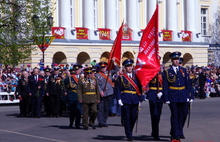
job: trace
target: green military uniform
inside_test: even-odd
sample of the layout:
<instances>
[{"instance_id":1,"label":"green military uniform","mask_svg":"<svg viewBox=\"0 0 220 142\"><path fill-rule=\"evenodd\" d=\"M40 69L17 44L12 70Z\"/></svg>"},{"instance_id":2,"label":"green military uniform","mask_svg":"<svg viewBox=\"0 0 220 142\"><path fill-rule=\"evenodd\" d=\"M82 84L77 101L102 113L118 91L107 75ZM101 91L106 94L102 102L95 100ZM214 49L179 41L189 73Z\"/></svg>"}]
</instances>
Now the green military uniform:
<instances>
[{"instance_id":1,"label":"green military uniform","mask_svg":"<svg viewBox=\"0 0 220 142\"><path fill-rule=\"evenodd\" d=\"M94 123L97 116L97 102L99 102L100 98L100 93L98 87L97 81L95 77L90 76L89 79L87 75L85 75L85 77L79 79L78 87L77 89L78 101L83 103L83 113L84 111L83 118L83 125L85 130L89 129L88 128L88 117L90 117L89 120L89 124L93 127L91 128L95 129ZM87 74L93 73L92 72L91 68L88 68L84 70L86 73Z\"/></svg>"}]
</instances>

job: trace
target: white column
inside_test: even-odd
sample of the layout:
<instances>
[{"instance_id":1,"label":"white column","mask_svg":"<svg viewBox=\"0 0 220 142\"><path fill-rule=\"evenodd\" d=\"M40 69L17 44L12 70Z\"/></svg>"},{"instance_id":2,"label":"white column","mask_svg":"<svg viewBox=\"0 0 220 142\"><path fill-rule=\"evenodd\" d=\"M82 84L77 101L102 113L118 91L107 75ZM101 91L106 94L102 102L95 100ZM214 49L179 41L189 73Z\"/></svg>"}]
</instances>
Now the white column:
<instances>
[{"instance_id":1,"label":"white column","mask_svg":"<svg viewBox=\"0 0 220 142\"><path fill-rule=\"evenodd\" d=\"M128 26L133 30L133 40L136 40L140 38L137 33L140 29L138 29L139 25L138 27L138 21L137 23L138 17L137 19L138 15L137 3L138 1L136 0L130 0L126 1L126 8L127 22Z\"/></svg>"},{"instance_id":2,"label":"white column","mask_svg":"<svg viewBox=\"0 0 220 142\"><path fill-rule=\"evenodd\" d=\"M147 24L149 22L154 13L156 8L157 0L147 0Z\"/></svg>"},{"instance_id":3,"label":"white column","mask_svg":"<svg viewBox=\"0 0 220 142\"><path fill-rule=\"evenodd\" d=\"M89 30L89 39L95 39L99 36L95 37L94 32L95 29L94 28L95 24L94 21L95 23L94 18L95 20L94 15L95 17L94 8L94 0L83 0L83 26L84 28L88 28Z\"/></svg>"},{"instance_id":4,"label":"white column","mask_svg":"<svg viewBox=\"0 0 220 142\"><path fill-rule=\"evenodd\" d=\"M192 33L192 41L196 41L197 40L196 33L196 13L197 13L199 12L195 10L197 10L196 7L196 1L198 0L186 0L186 29L187 31L191 31Z\"/></svg>"},{"instance_id":5,"label":"white column","mask_svg":"<svg viewBox=\"0 0 220 142\"><path fill-rule=\"evenodd\" d=\"M167 30L172 30L173 32L173 41L181 41L181 34L179 39L178 37L177 34L179 32L178 29L178 20L177 15L178 17L177 5L177 1L175 0L167 0L166 3L166 12L167 12L166 16L167 22L166 27L167 25Z\"/></svg>"},{"instance_id":6,"label":"white column","mask_svg":"<svg viewBox=\"0 0 220 142\"><path fill-rule=\"evenodd\" d=\"M60 13L59 22L60 27L64 27L66 28L65 31L65 37L66 39L70 39L72 35L71 34L71 20L70 5L70 0L60 0L59 2L60 6L59 13Z\"/></svg>"},{"instance_id":7,"label":"white column","mask_svg":"<svg viewBox=\"0 0 220 142\"><path fill-rule=\"evenodd\" d=\"M116 4L116 0L105 0L105 28L107 28L111 29L111 40L114 40L116 36L116 30L120 29L118 28L120 27L115 27L117 26L117 22L116 17L117 19L116 15L117 17Z\"/></svg>"}]
</instances>

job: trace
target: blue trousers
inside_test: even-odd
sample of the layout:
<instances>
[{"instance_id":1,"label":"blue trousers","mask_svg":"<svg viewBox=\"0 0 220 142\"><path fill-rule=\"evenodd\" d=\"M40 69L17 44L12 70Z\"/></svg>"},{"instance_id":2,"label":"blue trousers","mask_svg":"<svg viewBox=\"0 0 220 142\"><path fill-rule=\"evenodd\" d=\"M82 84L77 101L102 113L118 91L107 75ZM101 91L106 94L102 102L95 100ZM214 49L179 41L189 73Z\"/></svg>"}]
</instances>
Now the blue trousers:
<instances>
[{"instance_id":1,"label":"blue trousers","mask_svg":"<svg viewBox=\"0 0 220 142\"><path fill-rule=\"evenodd\" d=\"M122 107L122 116L124 124L125 132L127 138L131 138L132 136L132 132L136 121L138 116L138 104L128 105L129 104L124 104Z\"/></svg>"},{"instance_id":2,"label":"blue trousers","mask_svg":"<svg viewBox=\"0 0 220 142\"><path fill-rule=\"evenodd\" d=\"M171 125L171 136L175 139L179 139L179 136L184 135L183 133L183 129L188 113L188 103L186 102L174 103L176 102L171 102L169 105L171 112L171 119L170 117Z\"/></svg>"},{"instance_id":3,"label":"blue trousers","mask_svg":"<svg viewBox=\"0 0 220 142\"><path fill-rule=\"evenodd\" d=\"M82 104L78 102L71 101L67 104L69 105L69 115L70 125L72 126L75 119L75 127L79 127L80 126L81 114L81 108Z\"/></svg>"},{"instance_id":4,"label":"blue trousers","mask_svg":"<svg viewBox=\"0 0 220 142\"><path fill-rule=\"evenodd\" d=\"M159 135L159 125L161 113L162 112L163 102L158 103L150 101L149 102L150 109L151 121L152 131L151 135L155 137L158 137Z\"/></svg>"},{"instance_id":5,"label":"blue trousers","mask_svg":"<svg viewBox=\"0 0 220 142\"><path fill-rule=\"evenodd\" d=\"M38 96L40 97L31 97L31 116L34 117L40 117L41 116L40 111L41 106L42 96Z\"/></svg>"},{"instance_id":6,"label":"blue trousers","mask_svg":"<svg viewBox=\"0 0 220 142\"><path fill-rule=\"evenodd\" d=\"M112 95L104 97L103 96L98 104L98 115L97 117L98 123L104 125L102 124L106 124L108 117L110 109L112 97Z\"/></svg>"}]
</instances>

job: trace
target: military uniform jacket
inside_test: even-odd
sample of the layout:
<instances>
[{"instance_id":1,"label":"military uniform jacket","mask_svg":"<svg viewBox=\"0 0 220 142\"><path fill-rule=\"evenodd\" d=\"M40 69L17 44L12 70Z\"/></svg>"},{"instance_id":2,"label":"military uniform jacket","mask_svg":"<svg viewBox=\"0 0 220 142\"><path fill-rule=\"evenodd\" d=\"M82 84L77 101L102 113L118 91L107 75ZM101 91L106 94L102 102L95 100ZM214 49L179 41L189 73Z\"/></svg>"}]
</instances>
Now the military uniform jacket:
<instances>
[{"instance_id":1,"label":"military uniform jacket","mask_svg":"<svg viewBox=\"0 0 220 142\"><path fill-rule=\"evenodd\" d=\"M158 99L157 94L160 92L164 93L163 92L163 84L161 84L157 78L158 77L154 77L149 83L148 86L149 84L149 89L147 93L147 99L150 101L158 103L163 102L164 102L164 95L162 95L160 99ZM162 81L163 75L162 73L159 73L159 77Z\"/></svg>"},{"instance_id":2,"label":"military uniform jacket","mask_svg":"<svg viewBox=\"0 0 220 142\"><path fill-rule=\"evenodd\" d=\"M61 96L65 93L63 92L66 92L66 88L65 88L63 80L60 80L60 84L57 83L54 76L55 76L54 74L50 76L49 77L49 78L46 89L46 92L50 94L48 95L56 95Z\"/></svg>"},{"instance_id":3,"label":"military uniform jacket","mask_svg":"<svg viewBox=\"0 0 220 142\"><path fill-rule=\"evenodd\" d=\"M75 80L74 79L72 76L73 75L69 76L64 80L64 83L67 90L68 96L67 94L67 99L70 101L78 101L77 90L78 82Z\"/></svg>"},{"instance_id":4,"label":"military uniform jacket","mask_svg":"<svg viewBox=\"0 0 220 142\"><path fill-rule=\"evenodd\" d=\"M98 73L94 76L96 76L98 84L99 91L102 92L103 92L103 91L105 87L105 83L106 84L106 88L104 95L104 96L108 96L113 94L114 92L112 84L108 81L107 80L107 85L106 83L106 79L99 73ZM112 81L112 75L111 72L108 78ZM107 73L103 73L106 75L107 77Z\"/></svg>"},{"instance_id":5,"label":"military uniform jacket","mask_svg":"<svg viewBox=\"0 0 220 142\"><path fill-rule=\"evenodd\" d=\"M169 69L164 71L164 76L163 83L164 89L163 87L163 92L165 99L165 101L176 102L187 102L187 99L189 99L193 98L192 91L192 84L191 84L189 76L187 72L186 73L186 69L180 66L178 67L179 69L178 73L176 74L171 65Z\"/></svg>"},{"instance_id":6,"label":"military uniform jacket","mask_svg":"<svg viewBox=\"0 0 220 142\"><path fill-rule=\"evenodd\" d=\"M18 95L21 95L21 97L28 97L28 80L26 80L26 79L22 77L23 78L19 79L17 89L16 89L18 93Z\"/></svg>"},{"instance_id":7,"label":"military uniform jacket","mask_svg":"<svg viewBox=\"0 0 220 142\"><path fill-rule=\"evenodd\" d=\"M77 91L78 98L79 102L86 103L96 103L99 99L100 101L100 93L98 88L98 84L96 78L94 77L92 77L90 81L85 77L83 77L79 79L79 81Z\"/></svg>"},{"instance_id":8,"label":"military uniform jacket","mask_svg":"<svg viewBox=\"0 0 220 142\"><path fill-rule=\"evenodd\" d=\"M137 93L133 93L131 92L136 92L135 88L132 86L124 76L125 75L120 75L117 79L115 86L117 98L119 100L121 99L123 104L127 104L131 105L133 104L137 104L142 101L142 94L140 97ZM132 76L132 78L133 80L138 87L141 92L141 88L142 89L140 84L139 81L135 75L134 73Z\"/></svg>"}]
</instances>

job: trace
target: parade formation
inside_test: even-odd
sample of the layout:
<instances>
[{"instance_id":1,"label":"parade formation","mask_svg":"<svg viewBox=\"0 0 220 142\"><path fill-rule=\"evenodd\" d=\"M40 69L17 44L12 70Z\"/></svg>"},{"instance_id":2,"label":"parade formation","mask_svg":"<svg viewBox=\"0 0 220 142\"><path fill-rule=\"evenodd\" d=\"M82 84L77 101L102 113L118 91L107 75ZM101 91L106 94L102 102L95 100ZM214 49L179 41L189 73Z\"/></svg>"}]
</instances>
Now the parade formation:
<instances>
[{"instance_id":1,"label":"parade formation","mask_svg":"<svg viewBox=\"0 0 220 142\"><path fill-rule=\"evenodd\" d=\"M66 57L74 59L74 63L67 64L66 58L53 59L51 66L47 65L44 59L45 44L49 46L52 41L38 45L42 52L43 57L35 68L33 63L27 64L13 70L13 68L4 64L5 70L0 64L0 92L4 92L9 94L13 92L14 96L9 99L13 102L14 99L19 100L19 108L20 110L19 117L28 117L32 120L42 119L42 117L46 117L50 120L54 118L60 119L64 114L68 116L67 123L67 128L72 129L81 130L85 132L90 132L99 128L109 128L108 118L111 116L116 116L120 117L120 124L124 129L124 133L127 141L134 141L134 134L135 124L137 133L138 119L142 116L138 115L143 101L149 102L149 110L151 126L151 131L150 136L156 141L161 141L160 128L160 121L162 114L163 106L168 105L170 112L170 121L166 122L171 126L166 130L170 133L169 140L172 142L181 142L182 139L188 139L184 132L184 126L189 127L190 123L191 106L195 97L202 99L209 97L216 97L220 95L220 67L216 67L212 65L206 67L192 66L183 67L184 60L188 54L183 55L178 51L170 51L166 60L171 61L171 65L167 66L164 65L159 54L159 39L160 33L158 25L159 9L158 3L156 9L144 30L138 31L139 36L141 36L138 55L136 57L130 56L122 56L122 39L126 34L130 36L132 31L123 20L118 32L110 53L98 61L94 60L90 63L85 57L76 59L75 52L71 51L75 55ZM6 100L8 96L4 94L0 96L0 100ZM126 9L133 6L134 3L129 2ZM89 15L89 10L84 10L83 15ZM62 1L64 6L61 6L61 10L69 3ZM191 34L188 40L182 37L183 41L191 41ZM73 36L75 31L80 32L74 29L70 31ZM125 15L134 15L130 11ZM192 34L189 30L184 32ZM73 50L70 46L67 50ZM178 36L183 33L177 32ZM171 2L176 5L176 1ZM191 6L188 2L186 6ZM91 8L92 12L94 12L94 8ZM55 38L54 33L51 38ZM92 22L87 19L86 22ZM99 32L97 29L94 33ZM81 48L84 50L88 48ZM86 6L89 6L88 2Z\"/></svg>"},{"instance_id":2,"label":"parade formation","mask_svg":"<svg viewBox=\"0 0 220 142\"><path fill-rule=\"evenodd\" d=\"M20 116L25 117L40 118L43 116L60 118L65 110L69 116L69 128L89 130L89 126L93 129L105 127L108 127L108 117L114 114L112 110L113 107L120 107L122 112L118 114L121 116L121 123L124 128L126 137L128 141L133 141L133 130L139 116L138 116L142 101L148 100L149 104L152 130L151 135L155 140L160 140L159 129L160 118L162 113L162 108L164 104L168 104L170 108L171 116L170 122L171 126L170 133L172 142L178 142L185 137L183 130L189 110L189 107L194 98L194 94L192 84L189 75L188 70L182 67L180 63L180 52L172 52L170 56L172 63L171 67L164 70L162 66L161 69L146 86L142 86L136 74L133 58L124 60L120 68L115 62L113 69L109 71L107 62L101 62L94 65L83 66L78 64L75 64L69 68L55 64L52 68L46 68L42 69L36 68L30 70L30 74L25 68L19 78L15 93L16 97L20 98ZM117 103L113 103L115 98L117 99Z\"/></svg>"}]
</instances>

